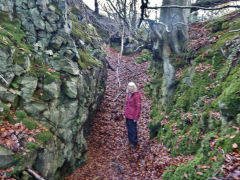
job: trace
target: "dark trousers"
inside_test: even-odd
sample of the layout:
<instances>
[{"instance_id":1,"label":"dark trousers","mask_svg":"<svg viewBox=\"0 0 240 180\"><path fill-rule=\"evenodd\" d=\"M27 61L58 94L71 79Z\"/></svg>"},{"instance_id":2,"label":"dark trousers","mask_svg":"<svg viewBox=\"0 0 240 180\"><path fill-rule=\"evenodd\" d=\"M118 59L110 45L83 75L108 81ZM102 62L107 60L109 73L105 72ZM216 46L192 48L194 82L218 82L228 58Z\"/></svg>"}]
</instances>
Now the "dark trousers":
<instances>
[{"instance_id":1,"label":"dark trousers","mask_svg":"<svg viewBox=\"0 0 240 180\"><path fill-rule=\"evenodd\" d=\"M137 123L135 122L131 119L126 118L126 124L128 132L128 138L131 144L136 145L137 145L138 140L137 135Z\"/></svg>"}]
</instances>

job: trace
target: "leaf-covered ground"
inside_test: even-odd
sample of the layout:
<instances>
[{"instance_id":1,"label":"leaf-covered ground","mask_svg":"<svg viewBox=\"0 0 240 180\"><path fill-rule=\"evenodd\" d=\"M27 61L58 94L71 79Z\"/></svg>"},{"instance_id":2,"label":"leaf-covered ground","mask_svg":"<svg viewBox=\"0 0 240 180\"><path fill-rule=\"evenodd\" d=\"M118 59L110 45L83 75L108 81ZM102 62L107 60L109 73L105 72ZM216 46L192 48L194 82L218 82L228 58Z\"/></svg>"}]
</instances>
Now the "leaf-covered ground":
<instances>
[{"instance_id":1,"label":"leaf-covered ground","mask_svg":"<svg viewBox=\"0 0 240 180\"><path fill-rule=\"evenodd\" d=\"M179 156L175 158L171 157L168 151L163 144L158 143L156 139L149 140L149 131L148 124L151 120L149 115L151 106L151 102L144 94L144 85L151 79L146 73L149 63L135 64L134 59L135 56L123 56L119 69L121 88L119 88L116 72L109 70L108 72L107 87L105 94L104 100L95 117L93 128L89 136L88 145L88 161L86 165L78 169L70 176L65 180L84 179L160 179L163 173L169 166L184 163L193 158L192 156ZM122 115L126 95L125 91L128 81L134 81L142 94L142 112L140 120L138 122L138 129L139 143L136 148L131 147L128 141L125 120ZM117 62L118 53L113 49L104 48L108 55L109 62L114 69L117 69L118 61Z\"/></svg>"}]
</instances>

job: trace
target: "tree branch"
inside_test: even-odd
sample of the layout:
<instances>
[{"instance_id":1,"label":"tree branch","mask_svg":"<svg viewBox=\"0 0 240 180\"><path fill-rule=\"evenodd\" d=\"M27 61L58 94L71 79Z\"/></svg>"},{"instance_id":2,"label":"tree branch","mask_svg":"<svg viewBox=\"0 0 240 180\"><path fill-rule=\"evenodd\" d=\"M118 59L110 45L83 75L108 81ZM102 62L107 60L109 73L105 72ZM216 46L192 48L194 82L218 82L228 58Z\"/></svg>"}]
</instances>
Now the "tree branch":
<instances>
[{"instance_id":1,"label":"tree branch","mask_svg":"<svg viewBox=\"0 0 240 180\"><path fill-rule=\"evenodd\" d=\"M198 9L207 10L212 10L210 11L215 10L219 10L227 8L240 8L240 5L228 5L220 7L214 8L210 8L212 7L208 8L199 6L181 6L175 5L171 5L169 6L165 6L151 7L147 7L147 9L159 9L168 8L172 8L187 9L191 9L200 10Z\"/></svg>"},{"instance_id":2,"label":"tree branch","mask_svg":"<svg viewBox=\"0 0 240 180\"><path fill-rule=\"evenodd\" d=\"M44 178L39 175L34 171L28 167L24 170L26 171L32 176L36 179L39 180L46 180Z\"/></svg>"},{"instance_id":3,"label":"tree branch","mask_svg":"<svg viewBox=\"0 0 240 180\"><path fill-rule=\"evenodd\" d=\"M110 0L107 0L107 2L109 2L111 6L115 11L118 15L119 17L119 18L123 20L127 27L129 27L128 23L125 18L121 15L119 11L122 11L120 10L118 11L114 5ZM124 14L124 16L125 16L125 15Z\"/></svg>"},{"instance_id":4,"label":"tree branch","mask_svg":"<svg viewBox=\"0 0 240 180\"><path fill-rule=\"evenodd\" d=\"M8 86L9 84L4 78L1 74L0 77Z\"/></svg>"},{"instance_id":5,"label":"tree branch","mask_svg":"<svg viewBox=\"0 0 240 180\"><path fill-rule=\"evenodd\" d=\"M229 31L230 33L235 32L239 32L240 30L240 29L236 29L238 30L233 30Z\"/></svg>"}]
</instances>

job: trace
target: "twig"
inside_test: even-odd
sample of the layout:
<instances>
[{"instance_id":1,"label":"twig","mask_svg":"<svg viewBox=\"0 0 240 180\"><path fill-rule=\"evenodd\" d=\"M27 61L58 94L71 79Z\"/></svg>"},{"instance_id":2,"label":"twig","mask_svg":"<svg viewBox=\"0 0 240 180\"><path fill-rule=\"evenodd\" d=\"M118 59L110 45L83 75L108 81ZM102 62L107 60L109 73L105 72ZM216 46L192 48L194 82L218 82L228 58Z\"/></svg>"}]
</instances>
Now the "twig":
<instances>
[{"instance_id":1,"label":"twig","mask_svg":"<svg viewBox=\"0 0 240 180\"><path fill-rule=\"evenodd\" d=\"M4 78L1 74L0 77L8 86L9 84Z\"/></svg>"},{"instance_id":2,"label":"twig","mask_svg":"<svg viewBox=\"0 0 240 180\"><path fill-rule=\"evenodd\" d=\"M120 60L120 55L118 53L118 58L117 71L117 78L119 86L120 89L121 85L121 81L120 83L119 72L120 62L119 58Z\"/></svg>"},{"instance_id":3,"label":"twig","mask_svg":"<svg viewBox=\"0 0 240 180\"><path fill-rule=\"evenodd\" d=\"M235 32L239 32L240 30L240 29L236 29L238 30L232 30L228 32L230 33Z\"/></svg>"},{"instance_id":4,"label":"twig","mask_svg":"<svg viewBox=\"0 0 240 180\"><path fill-rule=\"evenodd\" d=\"M224 52L225 51L221 48L220 47L221 54L222 52L223 57L227 59L228 58Z\"/></svg>"},{"instance_id":5,"label":"twig","mask_svg":"<svg viewBox=\"0 0 240 180\"><path fill-rule=\"evenodd\" d=\"M134 72L125 65L124 67L132 73Z\"/></svg>"},{"instance_id":6,"label":"twig","mask_svg":"<svg viewBox=\"0 0 240 180\"><path fill-rule=\"evenodd\" d=\"M26 167L25 171L27 172L36 179L39 180L46 180L34 171L28 167Z\"/></svg>"},{"instance_id":7,"label":"twig","mask_svg":"<svg viewBox=\"0 0 240 180\"><path fill-rule=\"evenodd\" d=\"M124 91L122 90L114 99L113 101L115 102L120 96Z\"/></svg>"}]
</instances>

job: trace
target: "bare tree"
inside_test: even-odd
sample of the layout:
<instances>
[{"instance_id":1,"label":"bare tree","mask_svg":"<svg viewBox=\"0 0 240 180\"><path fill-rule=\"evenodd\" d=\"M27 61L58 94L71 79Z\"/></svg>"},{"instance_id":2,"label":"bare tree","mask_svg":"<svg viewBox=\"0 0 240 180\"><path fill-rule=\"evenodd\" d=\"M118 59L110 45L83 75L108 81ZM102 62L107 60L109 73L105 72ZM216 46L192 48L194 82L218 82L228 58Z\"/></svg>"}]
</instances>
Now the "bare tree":
<instances>
[{"instance_id":1,"label":"bare tree","mask_svg":"<svg viewBox=\"0 0 240 180\"><path fill-rule=\"evenodd\" d=\"M105 12L107 12L109 17L113 18L114 19L120 24L121 24L121 27L125 26L126 27L125 30L126 33L129 33L129 35L134 35L137 27L137 23L139 19L137 10L137 6L138 0L117 0L113 1L111 0L107 0L107 3L103 5Z\"/></svg>"}]
</instances>

